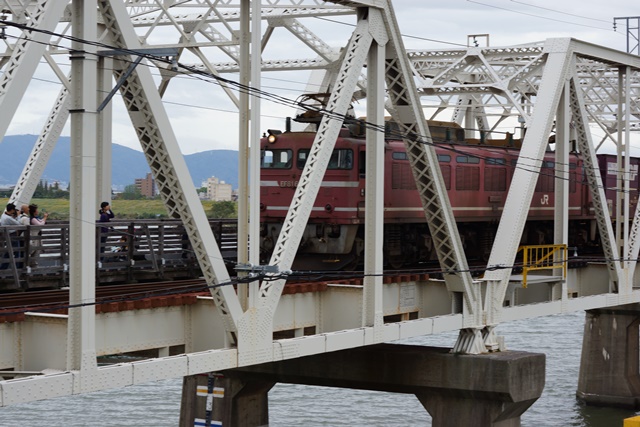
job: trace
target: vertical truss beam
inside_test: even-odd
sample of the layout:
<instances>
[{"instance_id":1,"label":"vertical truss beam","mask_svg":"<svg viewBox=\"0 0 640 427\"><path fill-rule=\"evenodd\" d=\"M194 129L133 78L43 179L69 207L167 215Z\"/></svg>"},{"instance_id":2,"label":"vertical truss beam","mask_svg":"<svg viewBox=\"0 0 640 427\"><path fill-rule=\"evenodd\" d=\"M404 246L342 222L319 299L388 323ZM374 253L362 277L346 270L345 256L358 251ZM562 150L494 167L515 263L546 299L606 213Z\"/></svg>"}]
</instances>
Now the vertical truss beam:
<instances>
[{"instance_id":1,"label":"vertical truss beam","mask_svg":"<svg viewBox=\"0 0 640 427\"><path fill-rule=\"evenodd\" d=\"M98 199L102 201L111 201L112 171L112 107L113 103L109 102L100 112L97 118L96 141L97 139L97 180L96 187ZM112 91L113 59L109 57L100 56L98 63L98 75L97 88L101 96L106 96Z\"/></svg>"},{"instance_id":2,"label":"vertical truss beam","mask_svg":"<svg viewBox=\"0 0 640 427\"><path fill-rule=\"evenodd\" d=\"M487 289L485 307L488 325L495 325L500 322L501 312L511 270L508 266L513 265L526 220L547 145L548 139L560 98L568 73L571 56L569 40L551 39L546 44L547 60L545 69L538 93L538 102L532 116L530 125L522 146L507 198L498 228L488 263L489 270L485 272L484 278L487 283Z\"/></svg>"},{"instance_id":3,"label":"vertical truss beam","mask_svg":"<svg viewBox=\"0 0 640 427\"><path fill-rule=\"evenodd\" d=\"M238 263L244 264L250 263L254 265L259 264L259 232L260 216L259 205L260 199L259 188L260 166L260 98L256 96L250 97L248 91L240 91L239 148L239 189L238 212ZM241 4L240 49L240 83L246 87L251 87L255 90L260 90L261 50L260 38L261 34L260 3L243 0ZM243 309L257 306L258 282L254 281L249 284L238 284L238 293ZM249 184L249 177L253 178Z\"/></svg>"},{"instance_id":4,"label":"vertical truss beam","mask_svg":"<svg viewBox=\"0 0 640 427\"><path fill-rule=\"evenodd\" d=\"M601 243L614 291L617 291L622 277L621 266L615 235L610 219L604 188L600 174L595 150L591 140L591 134L588 127L588 122L579 76L574 72L570 82L570 101L578 145L583 157L583 166L589 187L600 235Z\"/></svg>"},{"instance_id":5,"label":"vertical truss beam","mask_svg":"<svg viewBox=\"0 0 640 427\"><path fill-rule=\"evenodd\" d=\"M80 372L80 391L87 391L96 384L91 380L97 369L96 352L95 309L93 305L83 305L95 300L95 214L97 202L95 190L96 178L96 153L97 59L95 46L85 45L79 41L73 41L71 55L71 79L72 83L71 100L71 144L70 239L69 300L70 304L67 331L67 370ZM73 34L76 40L97 40L97 9L96 0L74 0L72 6Z\"/></svg>"},{"instance_id":6,"label":"vertical truss beam","mask_svg":"<svg viewBox=\"0 0 640 427\"><path fill-rule=\"evenodd\" d=\"M32 7L27 9L28 19L26 24L29 28L24 30L16 42L5 70L0 76L0 120L0 139L4 136L19 104L41 59L44 55L50 36L42 31L53 31L61 18L67 2L58 0L40 0L32 3Z\"/></svg>"},{"instance_id":7,"label":"vertical truss beam","mask_svg":"<svg viewBox=\"0 0 640 427\"><path fill-rule=\"evenodd\" d=\"M149 70L145 67L138 67L125 81L120 90L127 109L166 208L170 217L182 220L201 268L214 300L224 322L230 340L235 340L236 323L241 314L241 306L233 288L229 283L229 277L219 249L197 195L181 152ZM104 23L117 49L139 49L140 45L124 5L120 1L99 0L98 5L104 18ZM128 67L121 59L114 62L114 74L118 80Z\"/></svg>"},{"instance_id":8,"label":"vertical truss beam","mask_svg":"<svg viewBox=\"0 0 640 427\"><path fill-rule=\"evenodd\" d=\"M249 183L249 132L250 120L249 95L248 91L240 91L238 95L239 101L238 108L239 112L238 149L238 206L237 263L246 265L249 261L249 194L250 190ZM250 20L251 3L247 0L242 0L240 6L240 25L239 36L240 40L239 55L239 82L244 87L250 87L251 83L250 62L251 47ZM238 287L238 296L243 310L248 309L248 284L242 282ZM243 272L238 275L242 277L247 275Z\"/></svg>"},{"instance_id":9,"label":"vertical truss beam","mask_svg":"<svg viewBox=\"0 0 640 427\"><path fill-rule=\"evenodd\" d=\"M568 244L569 205L569 184L571 179L569 150L570 146L570 117L569 90L568 81L565 80L557 110L556 121L555 160L555 181L554 186L555 190L554 223L554 244Z\"/></svg>"},{"instance_id":10,"label":"vertical truss beam","mask_svg":"<svg viewBox=\"0 0 640 427\"><path fill-rule=\"evenodd\" d=\"M382 341L383 309L383 255L384 219L384 181L385 171L384 166L385 146L384 133L376 129L366 128L366 147L365 226L365 239L363 305L363 311L362 326L374 326L373 342L378 342ZM370 49L367 64L367 121L384 127L384 72L385 46L388 41L388 37L382 26L375 40ZM369 17L370 21L375 13L379 18L379 11L370 10Z\"/></svg>"}]
</instances>

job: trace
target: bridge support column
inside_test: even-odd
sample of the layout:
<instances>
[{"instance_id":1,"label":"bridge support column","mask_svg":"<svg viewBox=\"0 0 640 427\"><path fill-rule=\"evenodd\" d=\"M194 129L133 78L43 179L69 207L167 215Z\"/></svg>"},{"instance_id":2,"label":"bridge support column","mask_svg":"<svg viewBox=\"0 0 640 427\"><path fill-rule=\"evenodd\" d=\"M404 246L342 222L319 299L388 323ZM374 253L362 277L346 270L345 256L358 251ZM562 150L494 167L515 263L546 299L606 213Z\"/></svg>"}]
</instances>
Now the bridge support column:
<instances>
[{"instance_id":1,"label":"bridge support column","mask_svg":"<svg viewBox=\"0 0 640 427\"><path fill-rule=\"evenodd\" d=\"M274 383L261 381L248 381L211 374L207 374L184 377L180 418L180 427L192 427L196 425L207 425L207 418L210 425L215 426L217 422L221 422L223 426L263 426L268 425L268 391L273 387Z\"/></svg>"},{"instance_id":2,"label":"bridge support column","mask_svg":"<svg viewBox=\"0 0 640 427\"><path fill-rule=\"evenodd\" d=\"M631 304L622 306L588 310L586 315L577 396L587 404L605 406L612 406L630 408L640 408L639 339L640 311L640 304Z\"/></svg>"},{"instance_id":3,"label":"bridge support column","mask_svg":"<svg viewBox=\"0 0 640 427\"><path fill-rule=\"evenodd\" d=\"M512 351L475 355L460 355L448 353L450 349L418 346L383 344L234 369L223 372L226 380L253 385L266 393L272 384L278 382L415 394L433 417L433 427L441 427L467 425L508 427L519 426L521 414L538 399L544 387L545 367L545 354ZM266 424L267 418L256 418L254 422L230 425L256 426ZM266 399L261 407L266 412Z\"/></svg>"}]
</instances>

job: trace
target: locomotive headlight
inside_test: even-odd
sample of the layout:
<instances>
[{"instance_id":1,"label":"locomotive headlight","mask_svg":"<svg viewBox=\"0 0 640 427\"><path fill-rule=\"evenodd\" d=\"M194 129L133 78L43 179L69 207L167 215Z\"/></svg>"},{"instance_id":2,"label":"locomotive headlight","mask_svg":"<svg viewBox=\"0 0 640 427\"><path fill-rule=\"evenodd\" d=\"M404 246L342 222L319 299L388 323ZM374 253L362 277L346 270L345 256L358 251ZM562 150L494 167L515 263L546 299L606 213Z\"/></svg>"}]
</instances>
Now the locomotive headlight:
<instances>
[{"instance_id":1,"label":"locomotive headlight","mask_svg":"<svg viewBox=\"0 0 640 427\"><path fill-rule=\"evenodd\" d=\"M325 207L325 211L330 212L332 212L334 208L333 207L331 204L326 204Z\"/></svg>"},{"instance_id":2,"label":"locomotive headlight","mask_svg":"<svg viewBox=\"0 0 640 427\"><path fill-rule=\"evenodd\" d=\"M267 131L268 135L267 141L271 144L275 143L277 139L277 136L281 134L283 132L282 131L274 129L268 129Z\"/></svg>"}]
</instances>

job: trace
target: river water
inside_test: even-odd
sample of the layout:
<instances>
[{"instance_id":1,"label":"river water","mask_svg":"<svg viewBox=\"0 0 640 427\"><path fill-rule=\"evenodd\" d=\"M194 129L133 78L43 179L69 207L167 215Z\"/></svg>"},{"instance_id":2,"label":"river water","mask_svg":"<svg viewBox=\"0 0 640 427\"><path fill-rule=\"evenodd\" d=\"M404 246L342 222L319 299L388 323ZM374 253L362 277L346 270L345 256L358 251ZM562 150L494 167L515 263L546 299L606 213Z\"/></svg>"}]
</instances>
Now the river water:
<instances>
[{"instance_id":1,"label":"river water","mask_svg":"<svg viewBox=\"0 0 640 427\"><path fill-rule=\"evenodd\" d=\"M583 311L571 314L543 317L508 323L498 327L498 334L504 336L508 349L546 353L546 385L542 396L522 417L522 425L533 427L559 426L610 427L623 426L623 419L636 415L634 411L607 408L587 407L577 402L575 397L579 368L584 318ZM78 396L62 398L0 408L0 426L41 426L56 427L96 425L114 427L150 426L159 427L178 426L182 379L164 381ZM277 384L269 394L270 426L431 426L430 417L415 397L411 395L293 385ZM414 344L453 346L456 334L448 333L440 335L414 338L403 342Z\"/></svg>"}]
</instances>

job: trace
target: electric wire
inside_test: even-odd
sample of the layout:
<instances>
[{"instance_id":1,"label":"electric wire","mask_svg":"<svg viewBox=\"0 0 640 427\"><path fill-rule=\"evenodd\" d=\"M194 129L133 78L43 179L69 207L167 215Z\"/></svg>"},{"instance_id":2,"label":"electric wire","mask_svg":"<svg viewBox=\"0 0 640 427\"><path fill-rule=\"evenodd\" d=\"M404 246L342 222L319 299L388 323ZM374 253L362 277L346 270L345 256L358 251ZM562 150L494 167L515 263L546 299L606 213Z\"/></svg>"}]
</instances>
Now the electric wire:
<instances>
[{"instance_id":1,"label":"electric wire","mask_svg":"<svg viewBox=\"0 0 640 427\"><path fill-rule=\"evenodd\" d=\"M499 6L489 4L474 0L466 0L468 2L492 8L506 11L523 15L528 16L539 18L561 23L602 30L608 31L612 31L617 34L621 34L616 32L611 29L590 25L584 24L568 21L547 17L540 15L515 10Z\"/></svg>"},{"instance_id":2,"label":"electric wire","mask_svg":"<svg viewBox=\"0 0 640 427\"><path fill-rule=\"evenodd\" d=\"M335 120L344 120L348 117L323 108L314 107L268 92L240 84L240 83L207 73L190 66L179 64L181 68L191 71L191 73L208 78L213 78L219 85L221 80L226 84L235 86L242 92L283 105L291 107L294 106L308 110L311 109L317 112L326 115ZM13 24L19 28L25 27L30 31L36 31L79 42L115 49L115 47L102 43L86 41L50 31L40 30L34 30L21 24ZM125 49L120 49L123 51L128 51L151 60L159 62L170 63L168 59ZM367 128L376 130L383 131L381 127L365 121L359 121L364 124ZM524 166L516 166L533 173L542 173L536 170L534 165L534 169L528 169ZM429 139L423 136L418 136L424 140ZM403 138L403 135L397 134L398 137ZM558 177L561 179L569 179L564 177ZM626 191L619 188L617 191ZM448 147L444 147L447 149L454 150ZM435 145L432 140L431 145Z\"/></svg>"},{"instance_id":3,"label":"electric wire","mask_svg":"<svg viewBox=\"0 0 640 427\"><path fill-rule=\"evenodd\" d=\"M424 41L428 41L437 43L450 45L463 47L467 47L467 45L454 42L440 40L423 37L403 34L400 35L405 38L409 38ZM344 22L333 19L321 17L315 17L315 19L326 21L343 25L352 27L356 27L356 25L349 23Z\"/></svg>"},{"instance_id":4,"label":"electric wire","mask_svg":"<svg viewBox=\"0 0 640 427\"><path fill-rule=\"evenodd\" d=\"M133 291L128 293L70 304L66 303L51 306L44 303L36 303L31 305L9 306L0 309L0 318L18 314L23 314L30 311L47 312L120 302L134 302L142 299L200 292L226 286L230 286L257 281L274 281L284 279L295 279L306 278L307 282L325 282L337 276L341 280L352 278L381 277L392 277L400 275L442 275L466 273L482 273L488 271L521 269L528 266L521 262L516 262L511 265L494 265L483 267L454 270L443 270L434 268L389 271L382 273L366 274L362 271L346 272L318 271L301 271L275 275L257 274L243 278L235 277L231 280L213 285L200 284L177 286L157 291L150 290L138 292ZM577 261L581 263L606 262L633 262L638 260L625 258L609 259L594 256L586 257L562 259L547 263L548 267L562 268L573 261ZM536 265L532 262L529 266Z\"/></svg>"},{"instance_id":5,"label":"electric wire","mask_svg":"<svg viewBox=\"0 0 640 427\"><path fill-rule=\"evenodd\" d=\"M351 278L382 277L393 277L401 275L442 275L466 273L479 273L490 271L525 268L524 263L516 262L512 265L495 265L478 268L472 268L456 270L443 270L436 268L419 269L388 271L383 273L366 274L362 271L346 272L316 271L300 271L285 274L281 273L276 275L258 274L246 277L235 277L231 280L213 285L197 284L178 286L167 288L157 291L149 290L137 292L133 291L128 293L78 302L73 304L67 303L62 303L54 305L48 305L44 303L36 303L28 305L8 306L0 309L0 318L24 313L35 310L39 312L47 312L121 302L133 302L149 298L170 296L201 292L225 286L231 286L243 283L250 283L256 281L274 281L284 279L295 279L306 278L306 282L325 282L337 277L341 280L347 280ZM548 267L555 266L562 268L573 259L563 259L548 263ZM579 262L606 262L605 257L592 257L590 258L580 258ZM633 260L621 258L613 261L633 261Z\"/></svg>"},{"instance_id":6,"label":"electric wire","mask_svg":"<svg viewBox=\"0 0 640 427\"><path fill-rule=\"evenodd\" d=\"M593 18L581 15L575 14L554 9L541 6L535 5L529 3L516 0L509 0L512 2L544 10L550 11L555 13L562 14L579 18L607 23L609 24L611 22L601 19L597 18Z\"/></svg>"},{"instance_id":7,"label":"electric wire","mask_svg":"<svg viewBox=\"0 0 640 427\"><path fill-rule=\"evenodd\" d=\"M243 85L237 82L217 76L198 70L193 67L180 64L180 67L189 70L194 74L212 78L219 82L221 80L228 84L235 86L240 90L253 96L257 96L262 99L266 98L274 102L290 107L295 105L299 108L307 109L311 109L329 116L333 119L343 121L348 117L323 108L311 107L300 102L289 99L272 93L254 89L250 86ZM166 63L171 63L168 59L147 54L136 53L148 59ZM54 34L61 38L72 39L79 42L79 39L50 31L37 30L46 33ZM359 121L365 124L366 127L374 130L383 131L381 127L365 121ZM535 166L531 165L534 169L528 169L524 166L515 166L532 173L540 173L546 175L550 174L544 173L535 170ZM84 41L87 43L104 47L114 48L113 46L109 46L102 43ZM17 27L25 27L24 25L16 24ZM626 190L620 189L615 190L623 192ZM563 177L559 177L559 179L570 179ZM445 148L454 151L452 148L446 147ZM404 138L402 134L397 137ZM420 137L424 139L429 139L422 136ZM432 140L431 145L435 145ZM127 49L122 50L127 52Z\"/></svg>"},{"instance_id":8,"label":"electric wire","mask_svg":"<svg viewBox=\"0 0 640 427\"><path fill-rule=\"evenodd\" d=\"M262 98L266 95L277 102L284 103L284 105L291 105L292 101L288 99L266 92L249 87L227 79L223 79L218 76L212 76L207 73L198 73L210 78L214 77L214 80L228 84L232 84L241 90L245 90L248 93ZM325 110L322 112L335 116L331 118L344 120L345 117ZM153 58L152 56L144 55L140 56L146 56L157 61L162 61L162 58ZM129 52L133 54L140 55L140 53L133 51ZM293 101L294 104L300 107L302 103L297 103ZM75 41L79 41L68 37L64 37ZM185 69L189 67L181 66ZM103 47L106 45L99 44ZM33 29L29 29L29 31L33 31ZM122 50L126 52L126 49Z\"/></svg>"}]
</instances>

